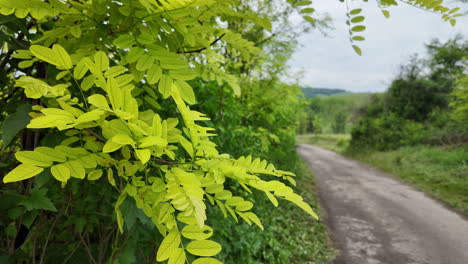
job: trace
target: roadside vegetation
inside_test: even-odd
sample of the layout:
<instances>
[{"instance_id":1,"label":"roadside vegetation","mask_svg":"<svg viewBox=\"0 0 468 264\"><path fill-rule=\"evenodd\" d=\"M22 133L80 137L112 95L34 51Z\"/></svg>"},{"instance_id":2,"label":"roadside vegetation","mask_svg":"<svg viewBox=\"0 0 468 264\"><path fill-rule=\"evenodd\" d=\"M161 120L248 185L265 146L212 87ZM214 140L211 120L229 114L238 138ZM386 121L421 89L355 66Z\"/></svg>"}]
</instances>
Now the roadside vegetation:
<instances>
[{"instance_id":1,"label":"roadside vegetation","mask_svg":"<svg viewBox=\"0 0 468 264\"><path fill-rule=\"evenodd\" d=\"M468 215L468 99L467 95L468 91L468 41L458 36L444 43L434 40L427 44L427 56L422 58L415 56L405 65L401 66L400 73L391 84L386 93L370 95L368 103L359 108L352 108L352 119L356 120L349 134L320 134L321 130L312 130L313 134L298 135L298 142L317 145L372 165L398 177L462 212ZM329 98L321 104L334 102ZM333 103L327 108L332 109Z\"/></svg>"}]
</instances>

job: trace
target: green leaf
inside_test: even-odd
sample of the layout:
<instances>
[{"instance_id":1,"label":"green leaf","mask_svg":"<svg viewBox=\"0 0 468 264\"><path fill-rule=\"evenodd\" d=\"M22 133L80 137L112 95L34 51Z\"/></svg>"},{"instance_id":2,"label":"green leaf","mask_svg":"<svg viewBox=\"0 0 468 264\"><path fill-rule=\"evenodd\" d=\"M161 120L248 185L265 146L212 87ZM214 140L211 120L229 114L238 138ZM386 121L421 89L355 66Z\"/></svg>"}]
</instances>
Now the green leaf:
<instances>
[{"instance_id":1,"label":"green leaf","mask_svg":"<svg viewBox=\"0 0 468 264\"><path fill-rule=\"evenodd\" d=\"M67 166L66 166L62 164L58 164L51 167L51 173L53 177L57 179L57 180L65 183L66 182L70 179L71 175L70 176L70 171Z\"/></svg>"},{"instance_id":2,"label":"green leaf","mask_svg":"<svg viewBox=\"0 0 468 264\"><path fill-rule=\"evenodd\" d=\"M96 170L95 170L89 173L87 177L89 181L90 180L97 180L102 177L103 173L104 172L100 169Z\"/></svg>"},{"instance_id":3,"label":"green leaf","mask_svg":"<svg viewBox=\"0 0 468 264\"><path fill-rule=\"evenodd\" d=\"M358 55L362 55L362 53L361 49L357 46L356 45L352 45L352 46L354 50Z\"/></svg>"},{"instance_id":4,"label":"green leaf","mask_svg":"<svg viewBox=\"0 0 468 264\"><path fill-rule=\"evenodd\" d=\"M46 62L57 66L60 65L60 61L56 54L55 53L53 50L42 46L36 45L32 45L30 48L31 53L36 57Z\"/></svg>"},{"instance_id":5,"label":"green leaf","mask_svg":"<svg viewBox=\"0 0 468 264\"><path fill-rule=\"evenodd\" d=\"M2 125L2 134L3 148L6 148L12 141L21 130L25 128L28 123L30 122L31 118L28 113L31 111L31 105L27 104L20 104L17 109L15 113L7 116Z\"/></svg>"},{"instance_id":6,"label":"green leaf","mask_svg":"<svg viewBox=\"0 0 468 264\"><path fill-rule=\"evenodd\" d=\"M216 259L212 258L200 258L196 259L196 260L191 263L193 264L223 264L222 262Z\"/></svg>"},{"instance_id":7,"label":"green leaf","mask_svg":"<svg viewBox=\"0 0 468 264\"><path fill-rule=\"evenodd\" d=\"M186 248L188 252L189 252L194 255L199 256L213 256L217 254L221 251L222 248L220 244L216 242L209 240L200 240L198 241L193 241L188 244Z\"/></svg>"},{"instance_id":8,"label":"green leaf","mask_svg":"<svg viewBox=\"0 0 468 264\"><path fill-rule=\"evenodd\" d=\"M163 147L167 146L168 141L160 137L154 136L148 136L150 137L145 137L140 140L139 148L144 148L152 146L159 146Z\"/></svg>"},{"instance_id":9,"label":"green leaf","mask_svg":"<svg viewBox=\"0 0 468 264\"><path fill-rule=\"evenodd\" d=\"M60 80L61 79L70 73L68 72L70 71L63 71L59 73L56 75L56 80Z\"/></svg>"},{"instance_id":10,"label":"green leaf","mask_svg":"<svg viewBox=\"0 0 468 264\"><path fill-rule=\"evenodd\" d=\"M138 158L142 163L142 164L146 164L149 160L151 156L151 150L147 149L136 149L136 154Z\"/></svg>"},{"instance_id":11,"label":"green leaf","mask_svg":"<svg viewBox=\"0 0 468 264\"><path fill-rule=\"evenodd\" d=\"M181 231L182 236L192 240L203 240L207 239L212 236L213 232L212 228L208 226L203 226L205 227L201 228L197 225L186 225Z\"/></svg>"},{"instance_id":12,"label":"green leaf","mask_svg":"<svg viewBox=\"0 0 468 264\"><path fill-rule=\"evenodd\" d=\"M366 27L362 25L358 25L353 27L352 26L351 31L356 32L361 32L365 30L366 28Z\"/></svg>"},{"instance_id":13,"label":"green leaf","mask_svg":"<svg viewBox=\"0 0 468 264\"><path fill-rule=\"evenodd\" d=\"M184 264L186 261L186 255L184 249L180 248L176 248L172 253L169 259L168 264Z\"/></svg>"},{"instance_id":14,"label":"green leaf","mask_svg":"<svg viewBox=\"0 0 468 264\"><path fill-rule=\"evenodd\" d=\"M63 47L58 44L54 44L52 48L52 49L56 56L60 64L57 66L59 66L65 69L71 69L73 66L70 55L69 55Z\"/></svg>"},{"instance_id":15,"label":"green leaf","mask_svg":"<svg viewBox=\"0 0 468 264\"><path fill-rule=\"evenodd\" d=\"M183 100L189 104L195 104L196 102L196 100L194 92L191 86L184 81L182 80L175 80L175 85L178 89L181 96Z\"/></svg>"},{"instance_id":16,"label":"green leaf","mask_svg":"<svg viewBox=\"0 0 468 264\"><path fill-rule=\"evenodd\" d=\"M64 163L62 164L64 165L68 168L70 172L70 176L76 178L80 179L84 179L86 174L85 170L83 166L80 162L76 160L72 160Z\"/></svg>"},{"instance_id":17,"label":"green leaf","mask_svg":"<svg viewBox=\"0 0 468 264\"><path fill-rule=\"evenodd\" d=\"M48 91L52 89L53 88L43 81L27 76L21 76L17 81L16 79L15 86L17 87L21 87L25 89L25 93L28 98L38 99L48 93Z\"/></svg>"},{"instance_id":18,"label":"green leaf","mask_svg":"<svg viewBox=\"0 0 468 264\"><path fill-rule=\"evenodd\" d=\"M108 168L107 173L107 178L109 182L112 186L116 186L115 180L113 176L113 172L112 168Z\"/></svg>"},{"instance_id":19,"label":"green leaf","mask_svg":"<svg viewBox=\"0 0 468 264\"><path fill-rule=\"evenodd\" d=\"M113 152L119 149L124 145L116 143L110 140L108 140L105 144L102 150L103 153L108 153Z\"/></svg>"},{"instance_id":20,"label":"green leaf","mask_svg":"<svg viewBox=\"0 0 468 264\"><path fill-rule=\"evenodd\" d=\"M313 8L305 8L301 10L300 13L307 14L308 13L312 13L316 10Z\"/></svg>"},{"instance_id":21,"label":"green leaf","mask_svg":"<svg viewBox=\"0 0 468 264\"><path fill-rule=\"evenodd\" d=\"M96 66L99 70L104 71L108 69L109 67L109 60L106 54L102 51L98 51L94 56L94 61Z\"/></svg>"},{"instance_id":22,"label":"green leaf","mask_svg":"<svg viewBox=\"0 0 468 264\"><path fill-rule=\"evenodd\" d=\"M81 30L81 26L79 25L75 25L70 28L70 33L76 38L80 38L82 32Z\"/></svg>"},{"instance_id":23,"label":"green leaf","mask_svg":"<svg viewBox=\"0 0 468 264\"><path fill-rule=\"evenodd\" d=\"M50 167L54 161L46 155L39 152L33 151L20 151L15 154L16 159L21 162L25 164L27 164L42 167Z\"/></svg>"},{"instance_id":24,"label":"green leaf","mask_svg":"<svg viewBox=\"0 0 468 264\"><path fill-rule=\"evenodd\" d=\"M384 18L389 18L390 16L390 12L387 10L382 10L382 14L386 17Z\"/></svg>"},{"instance_id":25,"label":"green leaf","mask_svg":"<svg viewBox=\"0 0 468 264\"><path fill-rule=\"evenodd\" d=\"M171 94L172 90L173 80L169 75L162 75L158 88L159 88L159 92L163 95L163 98L168 98Z\"/></svg>"},{"instance_id":26,"label":"green leaf","mask_svg":"<svg viewBox=\"0 0 468 264\"><path fill-rule=\"evenodd\" d=\"M191 80L197 77L199 75L194 70L187 68L183 69L169 70L169 75L173 78L177 80Z\"/></svg>"},{"instance_id":27,"label":"green leaf","mask_svg":"<svg viewBox=\"0 0 468 264\"><path fill-rule=\"evenodd\" d=\"M451 26L455 26L456 24L456 20L454 19L450 19L450 22Z\"/></svg>"},{"instance_id":28,"label":"green leaf","mask_svg":"<svg viewBox=\"0 0 468 264\"><path fill-rule=\"evenodd\" d=\"M361 13L362 9L358 8L360 9L354 9L349 12L351 15L356 15L360 13Z\"/></svg>"},{"instance_id":29,"label":"green leaf","mask_svg":"<svg viewBox=\"0 0 468 264\"><path fill-rule=\"evenodd\" d=\"M107 111L111 111L111 110L106 99L103 95L99 94L95 94L93 95L88 97L88 101L90 104Z\"/></svg>"},{"instance_id":30,"label":"green leaf","mask_svg":"<svg viewBox=\"0 0 468 264\"><path fill-rule=\"evenodd\" d=\"M115 142L115 143L123 145L135 145L135 141L129 136L125 134L117 134L111 138L111 141Z\"/></svg>"},{"instance_id":31,"label":"green leaf","mask_svg":"<svg viewBox=\"0 0 468 264\"><path fill-rule=\"evenodd\" d=\"M58 211L52 202L47 196L47 189L42 189L34 188L31 192L31 193L30 197L26 200L20 203L20 205L24 205L28 211L35 210L33 209L42 210L46 210L56 212Z\"/></svg>"},{"instance_id":32,"label":"green leaf","mask_svg":"<svg viewBox=\"0 0 468 264\"><path fill-rule=\"evenodd\" d=\"M162 69L158 64L154 63L149 69L147 72L146 76L148 84L154 84L157 82L158 82L162 75Z\"/></svg>"},{"instance_id":33,"label":"green leaf","mask_svg":"<svg viewBox=\"0 0 468 264\"><path fill-rule=\"evenodd\" d=\"M38 167L31 165L25 164L21 164L11 171L3 178L3 182L6 183L15 182L23 180L34 177L35 176L43 171L43 168Z\"/></svg>"},{"instance_id":34,"label":"green leaf","mask_svg":"<svg viewBox=\"0 0 468 264\"><path fill-rule=\"evenodd\" d=\"M362 36L354 36L353 35L352 40L357 41L363 41L366 39Z\"/></svg>"},{"instance_id":35,"label":"green leaf","mask_svg":"<svg viewBox=\"0 0 468 264\"><path fill-rule=\"evenodd\" d=\"M264 230L264 228L259 218L254 213L250 212L246 212L243 214L247 217L254 223L262 230Z\"/></svg>"},{"instance_id":36,"label":"green leaf","mask_svg":"<svg viewBox=\"0 0 468 264\"><path fill-rule=\"evenodd\" d=\"M126 68L122 66L114 66L110 68L104 73L104 77L108 78L113 77L115 77L121 74L126 72Z\"/></svg>"},{"instance_id":37,"label":"green leaf","mask_svg":"<svg viewBox=\"0 0 468 264\"><path fill-rule=\"evenodd\" d=\"M125 35L120 35L118 38L114 39L113 44L123 49L128 48L129 48L135 43L135 39L132 35L128 34L123 34Z\"/></svg>"},{"instance_id":38,"label":"green leaf","mask_svg":"<svg viewBox=\"0 0 468 264\"><path fill-rule=\"evenodd\" d=\"M316 23L316 19L312 18L314 17L308 16L304 16L303 18L307 21L312 24L315 24Z\"/></svg>"},{"instance_id":39,"label":"green leaf","mask_svg":"<svg viewBox=\"0 0 468 264\"><path fill-rule=\"evenodd\" d=\"M178 249L181 242L180 234L176 231L171 231L163 240L157 252L156 260L159 261L163 261L169 259L172 254Z\"/></svg>"},{"instance_id":40,"label":"green leaf","mask_svg":"<svg viewBox=\"0 0 468 264\"><path fill-rule=\"evenodd\" d=\"M103 116L105 112L103 110L97 109L92 110L92 111L85 113L77 118L75 122L76 123L84 123L98 120Z\"/></svg>"},{"instance_id":41,"label":"green leaf","mask_svg":"<svg viewBox=\"0 0 468 264\"><path fill-rule=\"evenodd\" d=\"M151 56L147 54L143 54L145 55L141 56L136 65L136 69L139 71L144 71L151 68L154 62L154 58Z\"/></svg>"},{"instance_id":42,"label":"green leaf","mask_svg":"<svg viewBox=\"0 0 468 264\"><path fill-rule=\"evenodd\" d=\"M357 16L351 19L352 24L353 23L359 23L365 20L365 17L363 16Z\"/></svg>"},{"instance_id":43,"label":"green leaf","mask_svg":"<svg viewBox=\"0 0 468 264\"><path fill-rule=\"evenodd\" d=\"M55 149L48 147L38 147L34 149L34 152L40 153L45 155L50 159L53 161L60 162L64 162L66 161L66 157L59 151Z\"/></svg>"}]
</instances>

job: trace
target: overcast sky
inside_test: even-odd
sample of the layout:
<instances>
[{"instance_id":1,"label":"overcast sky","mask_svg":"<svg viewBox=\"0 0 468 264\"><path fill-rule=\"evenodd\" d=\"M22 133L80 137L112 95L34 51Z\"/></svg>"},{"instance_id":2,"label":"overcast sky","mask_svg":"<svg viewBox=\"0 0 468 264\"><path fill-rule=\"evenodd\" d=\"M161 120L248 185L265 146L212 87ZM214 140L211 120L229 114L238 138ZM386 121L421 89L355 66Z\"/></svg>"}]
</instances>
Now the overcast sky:
<instances>
[{"instance_id":1,"label":"overcast sky","mask_svg":"<svg viewBox=\"0 0 468 264\"><path fill-rule=\"evenodd\" d=\"M444 22L438 14L429 13L403 4L390 9L391 15L389 19L385 18L378 9L374 0L364 4L364 14L366 18L365 24L367 28L363 34L367 39L360 45L363 51L362 57L355 54L348 40L347 26L345 25L346 13L346 8L344 4L336 0L316 0L313 5L316 10L323 13L328 13L333 19L334 30L328 32L329 36L325 38L321 33L314 31L303 35L299 40L300 46L293 56L289 63L292 72L303 71L303 76L300 80L301 85L305 85L313 87L338 88L354 92L380 92L385 91L392 79L398 71L398 65L407 62L410 55L416 53L423 54L425 50L424 45L434 38L438 38L444 41L460 33L468 39L468 17L459 17L456 26L452 27L448 22ZM462 6L467 4L460 3L455 6Z\"/></svg>"}]
</instances>

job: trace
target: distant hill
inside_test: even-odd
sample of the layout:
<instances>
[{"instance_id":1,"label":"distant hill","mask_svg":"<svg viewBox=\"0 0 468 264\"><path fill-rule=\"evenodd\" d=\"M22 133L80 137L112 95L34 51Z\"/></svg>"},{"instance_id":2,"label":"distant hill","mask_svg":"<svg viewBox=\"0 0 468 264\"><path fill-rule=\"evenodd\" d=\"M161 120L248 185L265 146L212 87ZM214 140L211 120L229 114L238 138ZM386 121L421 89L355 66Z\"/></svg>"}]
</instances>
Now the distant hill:
<instances>
[{"instance_id":1,"label":"distant hill","mask_svg":"<svg viewBox=\"0 0 468 264\"><path fill-rule=\"evenodd\" d=\"M348 91L341 89L320 88L319 88L303 87L301 89L304 94L305 97L307 98L311 98L321 96L329 96L339 94L349 93Z\"/></svg>"}]
</instances>

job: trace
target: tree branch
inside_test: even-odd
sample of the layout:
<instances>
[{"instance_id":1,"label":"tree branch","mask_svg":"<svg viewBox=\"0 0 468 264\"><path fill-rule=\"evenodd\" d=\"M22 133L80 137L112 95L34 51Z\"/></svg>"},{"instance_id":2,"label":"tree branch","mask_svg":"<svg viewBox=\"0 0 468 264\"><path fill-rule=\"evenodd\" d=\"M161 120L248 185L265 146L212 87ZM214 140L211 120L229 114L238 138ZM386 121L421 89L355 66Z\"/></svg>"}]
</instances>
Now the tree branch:
<instances>
[{"instance_id":1,"label":"tree branch","mask_svg":"<svg viewBox=\"0 0 468 264\"><path fill-rule=\"evenodd\" d=\"M177 51L177 53L181 54L198 53L202 51L207 49L207 47L203 47L205 48L195 49L197 50L183 51ZM214 45L219 41L225 36L225 33L224 33L216 39L209 45L210 47Z\"/></svg>"}]
</instances>

